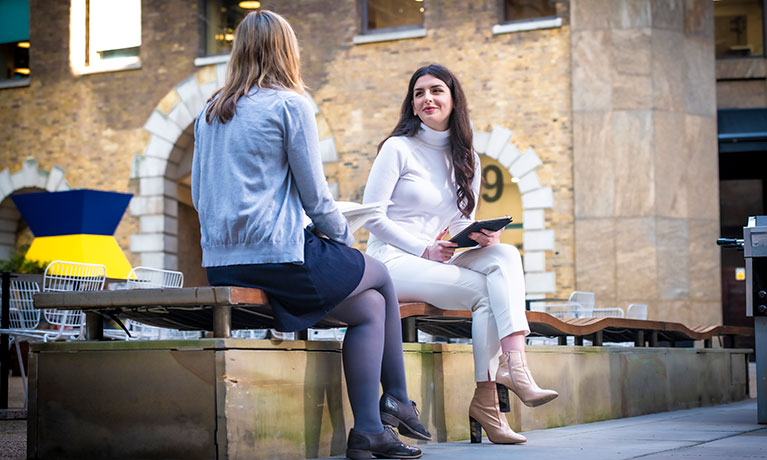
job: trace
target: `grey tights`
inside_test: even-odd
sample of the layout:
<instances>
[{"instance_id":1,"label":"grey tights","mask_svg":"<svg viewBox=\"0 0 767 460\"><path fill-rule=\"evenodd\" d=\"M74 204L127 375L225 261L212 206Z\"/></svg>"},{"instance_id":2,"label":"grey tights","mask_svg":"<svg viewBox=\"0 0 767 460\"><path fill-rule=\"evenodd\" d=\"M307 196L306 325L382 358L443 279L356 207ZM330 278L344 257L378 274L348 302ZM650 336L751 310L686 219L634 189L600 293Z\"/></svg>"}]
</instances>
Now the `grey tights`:
<instances>
[{"instance_id":1,"label":"grey tights","mask_svg":"<svg viewBox=\"0 0 767 460\"><path fill-rule=\"evenodd\" d=\"M402 339L398 300L390 276L384 264L365 254L364 273L360 282L353 292L330 312L329 316L344 322L348 325L343 346L343 365L346 378L348 395L354 416L356 430L371 433L379 433L383 431L378 404L379 382L385 392L404 402L409 402L406 385L402 346Z\"/></svg>"}]
</instances>

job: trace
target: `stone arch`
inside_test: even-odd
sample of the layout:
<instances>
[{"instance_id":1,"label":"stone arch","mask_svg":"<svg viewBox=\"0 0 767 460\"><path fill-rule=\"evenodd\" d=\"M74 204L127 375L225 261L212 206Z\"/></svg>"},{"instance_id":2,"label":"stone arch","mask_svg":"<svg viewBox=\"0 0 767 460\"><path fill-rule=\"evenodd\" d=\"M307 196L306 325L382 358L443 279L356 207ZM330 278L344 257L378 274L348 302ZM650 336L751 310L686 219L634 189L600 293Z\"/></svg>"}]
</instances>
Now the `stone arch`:
<instances>
[{"instance_id":1,"label":"stone arch","mask_svg":"<svg viewBox=\"0 0 767 460\"><path fill-rule=\"evenodd\" d=\"M10 197L13 193L21 191L64 191L71 190L71 186L65 178L65 170L55 164L49 171L39 168L37 160L33 157L28 157L22 164L21 171L11 174L7 167L0 172L0 259L8 259L12 254L16 244L16 234L21 217Z\"/></svg>"},{"instance_id":2,"label":"stone arch","mask_svg":"<svg viewBox=\"0 0 767 460\"><path fill-rule=\"evenodd\" d=\"M542 186L536 171L542 162L532 147L523 152L511 141L512 131L500 126L494 126L491 133L474 130L474 147L477 153L485 155L496 160L508 170L512 177L518 180L517 184L522 198L524 266L528 298L543 298L546 293L555 292L555 272L546 272L545 251L554 250L554 230L546 229L545 210L553 207L553 192L550 186Z\"/></svg>"},{"instance_id":3,"label":"stone arch","mask_svg":"<svg viewBox=\"0 0 767 460\"><path fill-rule=\"evenodd\" d=\"M185 245L192 240L179 232L180 221L191 208L191 199L188 195L193 149L193 127L195 118L215 89L224 85L227 63L204 67L178 84L161 99L143 126L151 135L143 154L133 156L131 171L131 179L138 181L138 192L131 201L130 213L139 218L139 233L131 235L130 250L139 256L141 265L169 269L187 269L179 266L179 244ZM320 129L320 149L324 163L337 162L338 156L333 138L330 134L327 122L319 112L317 104L310 98ZM336 198L338 194L338 184L331 182L330 187ZM185 246L181 259L190 256Z\"/></svg>"}]
</instances>

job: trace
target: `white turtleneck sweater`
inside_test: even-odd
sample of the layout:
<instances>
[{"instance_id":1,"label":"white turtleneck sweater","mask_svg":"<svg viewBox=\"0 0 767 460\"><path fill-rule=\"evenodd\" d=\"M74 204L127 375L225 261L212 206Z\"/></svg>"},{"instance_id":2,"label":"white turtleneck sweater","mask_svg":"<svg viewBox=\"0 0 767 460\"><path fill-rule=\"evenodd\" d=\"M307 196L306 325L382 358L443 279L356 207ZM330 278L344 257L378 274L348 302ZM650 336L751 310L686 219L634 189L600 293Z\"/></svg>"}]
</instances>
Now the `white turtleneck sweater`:
<instances>
[{"instance_id":1,"label":"white turtleneck sweater","mask_svg":"<svg viewBox=\"0 0 767 460\"><path fill-rule=\"evenodd\" d=\"M439 234L447 227L451 235L457 234L473 221L474 211L468 219L459 212L456 202L457 191L449 149L449 131L435 131L422 123L420 131L413 137L392 137L385 141L372 167L364 193L363 204L389 200L393 203L378 213L365 224L371 235L368 244L368 251L375 251L388 244L420 257L426 248L432 245ZM479 196L481 174L479 157L475 154L475 172L472 187L475 197Z\"/></svg>"}]
</instances>

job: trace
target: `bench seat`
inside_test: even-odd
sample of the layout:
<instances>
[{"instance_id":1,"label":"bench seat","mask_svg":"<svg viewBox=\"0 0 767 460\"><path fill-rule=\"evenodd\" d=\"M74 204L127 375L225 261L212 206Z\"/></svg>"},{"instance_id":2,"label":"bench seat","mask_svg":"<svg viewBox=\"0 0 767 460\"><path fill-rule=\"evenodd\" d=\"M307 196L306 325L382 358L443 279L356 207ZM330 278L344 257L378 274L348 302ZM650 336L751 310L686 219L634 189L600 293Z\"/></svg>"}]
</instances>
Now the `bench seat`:
<instances>
[{"instance_id":1,"label":"bench seat","mask_svg":"<svg viewBox=\"0 0 767 460\"><path fill-rule=\"evenodd\" d=\"M151 325L186 330L213 330L215 337L228 337L231 329L264 329L274 327L274 321L266 294L258 289L235 287L192 287L176 289L144 289L113 291L43 293L35 295L35 304L37 308L76 309L85 311L88 319L88 338L103 339L102 315L132 319ZM713 336L753 336L753 328L728 326L702 326L690 328L680 323L661 321L618 318L590 318L560 319L543 312L526 311L532 336L560 337L560 344L565 344L567 336L574 336L576 345L582 345L584 337L597 345L607 342L619 342L634 341L636 346L656 346L659 341L671 342L703 340L710 347ZM471 312L464 310L443 310L422 302L408 302L400 304L400 311L403 322L403 341L415 343L418 329L433 335L452 338L459 337L471 337ZM342 323L325 319L316 328L344 327Z\"/></svg>"}]
</instances>

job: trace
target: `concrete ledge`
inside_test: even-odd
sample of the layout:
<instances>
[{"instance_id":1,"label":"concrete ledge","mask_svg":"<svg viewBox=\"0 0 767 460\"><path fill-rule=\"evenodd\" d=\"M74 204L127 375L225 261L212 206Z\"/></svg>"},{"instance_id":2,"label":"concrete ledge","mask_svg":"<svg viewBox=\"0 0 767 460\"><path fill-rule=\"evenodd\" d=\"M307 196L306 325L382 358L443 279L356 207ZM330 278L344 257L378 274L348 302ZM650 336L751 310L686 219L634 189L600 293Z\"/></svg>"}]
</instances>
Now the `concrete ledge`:
<instances>
[{"instance_id":1,"label":"concrete ledge","mask_svg":"<svg viewBox=\"0 0 767 460\"><path fill-rule=\"evenodd\" d=\"M345 390L339 343L229 339L204 339L174 341L49 343L31 344L28 458L165 458L308 458L343 454L345 439L353 421ZM559 390L561 397L547 405L531 410L515 399L509 419L514 430L525 431L741 400L746 397L746 350L600 347L528 347L530 365L539 385ZM419 403L423 419L439 442L468 439L467 410L474 389L471 346L456 344L404 344L410 396Z\"/></svg>"}]
</instances>

